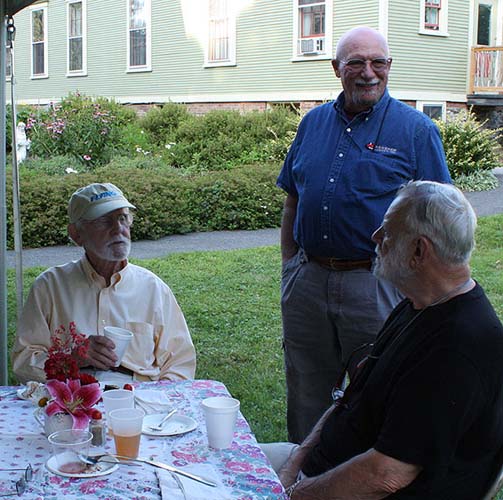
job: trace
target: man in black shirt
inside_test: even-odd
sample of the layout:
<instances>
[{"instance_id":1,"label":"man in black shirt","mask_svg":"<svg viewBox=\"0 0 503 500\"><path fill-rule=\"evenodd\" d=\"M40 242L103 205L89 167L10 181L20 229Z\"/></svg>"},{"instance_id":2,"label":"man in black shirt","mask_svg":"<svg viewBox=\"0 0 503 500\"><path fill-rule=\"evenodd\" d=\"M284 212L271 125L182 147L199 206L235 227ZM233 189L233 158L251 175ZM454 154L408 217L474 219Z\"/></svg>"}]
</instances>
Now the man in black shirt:
<instances>
[{"instance_id":1,"label":"man in black shirt","mask_svg":"<svg viewBox=\"0 0 503 500\"><path fill-rule=\"evenodd\" d=\"M468 263L474 244L476 216L462 193L451 185L416 180L403 187L386 213L382 226L372 236L377 245L376 275L392 282L406 297L392 312L374 344L356 352L351 363L350 383L343 396L324 415L302 445L290 447L291 454L284 464L278 463L274 445L264 445L293 500L315 499L391 498L395 499L438 500L442 499L473 500L482 498L494 478L503 444L503 327L480 286L472 280Z\"/></svg>"}]
</instances>

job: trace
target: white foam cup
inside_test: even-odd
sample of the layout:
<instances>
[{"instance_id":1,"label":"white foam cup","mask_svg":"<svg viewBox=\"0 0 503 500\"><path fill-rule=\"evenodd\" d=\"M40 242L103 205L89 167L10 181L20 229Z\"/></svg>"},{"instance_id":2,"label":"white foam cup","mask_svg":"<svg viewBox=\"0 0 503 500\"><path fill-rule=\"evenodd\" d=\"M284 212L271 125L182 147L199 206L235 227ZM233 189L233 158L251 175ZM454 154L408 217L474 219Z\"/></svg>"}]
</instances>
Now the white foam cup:
<instances>
[{"instance_id":1,"label":"white foam cup","mask_svg":"<svg viewBox=\"0 0 503 500\"><path fill-rule=\"evenodd\" d=\"M117 367L119 366L130 342L133 337L133 333L130 331L122 328L110 326L107 326L103 329L105 337L110 339L114 342L115 346L114 351L118 359L114 366Z\"/></svg>"},{"instance_id":2,"label":"white foam cup","mask_svg":"<svg viewBox=\"0 0 503 500\"><path fill-rule=\"evenodd\" d=\"M229 448L232 442L238 413L240 406L240 402L236 399L229 397L211 397L203 400L202 405L204 411L205 417L208 441L209 446L216 449L222 449Z\"/></svg>"}]
</instances>

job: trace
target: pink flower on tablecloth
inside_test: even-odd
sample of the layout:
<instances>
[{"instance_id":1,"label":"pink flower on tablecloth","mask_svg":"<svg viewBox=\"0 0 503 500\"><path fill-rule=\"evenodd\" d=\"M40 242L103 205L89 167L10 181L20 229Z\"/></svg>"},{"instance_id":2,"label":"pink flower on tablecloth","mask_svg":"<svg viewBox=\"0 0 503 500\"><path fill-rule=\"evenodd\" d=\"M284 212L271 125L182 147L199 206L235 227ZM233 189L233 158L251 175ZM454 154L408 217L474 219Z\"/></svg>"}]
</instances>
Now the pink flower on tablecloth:
<instances>
[{"instance_id":1,"label":"pink flower on tablecloth","mask_svg":"<svg viewBox=\"0 0 503 500\"><path fill-rule=\"evenodd\" d=\"M245 462L229 461L225 461L226 468L234 472L240 473L245 472L249 472L253 470L253 466L249 463Z\"/></svg>"},{"instance_id":2,"label":"pink flower on tablecloth","mask_svg":"<svg viewBox=\"0 0 503 500\"><path fill-rule=\"evenodd\" d=\"M177 459L186 461L186 463L203 463L205 462L205 458L201 457L194 453L186 453L178 451L172 451L172 456Z\"/></svg>"},{"instance_id":3,"label":"pink flower on tablecloth","mask_svg":"<svg viewBox=\"0 0 503 500\"><path fill-rule=\"evenodd\" d=\"M68 413L72 416L74 429L86 429L91 418L91 414L94 410L93 406L98 402L101 397L101 390L98 383L94 383L82 386L79 379L75 380L68 380L67 383L56 380L51 380L46 383L46 386L53 399L48 404L46 408L46 415L51 416L57 413Z\"/></svg>"}]
</instances>

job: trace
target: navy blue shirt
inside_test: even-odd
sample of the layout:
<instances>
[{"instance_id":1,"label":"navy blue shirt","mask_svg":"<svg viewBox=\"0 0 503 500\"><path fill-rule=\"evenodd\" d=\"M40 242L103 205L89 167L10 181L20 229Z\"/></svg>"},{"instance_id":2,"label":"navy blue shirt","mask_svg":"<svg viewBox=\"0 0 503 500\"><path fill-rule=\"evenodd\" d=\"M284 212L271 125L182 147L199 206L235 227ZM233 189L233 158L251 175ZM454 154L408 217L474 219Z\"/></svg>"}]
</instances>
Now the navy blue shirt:
<instances>
[{"instance_id":1,"label":"navy blue shirt","mask_svg":"<svg viewBox=\"0 0 503 500\"><path fill-rule=\"evenodd\" d=\"M379 226L399 187L411 180L429 180L441 182L451 182L438 129L426 115L391 97L386 91L378 103L368 111L360 113L349 121L343 110L345 93L340 94L336 101L324 104L310 111L302 120L277 181L278 186L298 199L297 212L294 227L294 239L305 251L314 255L356 260L374 257L375 244L371 240L371 235Z\"/></svg>"}]
</instances>

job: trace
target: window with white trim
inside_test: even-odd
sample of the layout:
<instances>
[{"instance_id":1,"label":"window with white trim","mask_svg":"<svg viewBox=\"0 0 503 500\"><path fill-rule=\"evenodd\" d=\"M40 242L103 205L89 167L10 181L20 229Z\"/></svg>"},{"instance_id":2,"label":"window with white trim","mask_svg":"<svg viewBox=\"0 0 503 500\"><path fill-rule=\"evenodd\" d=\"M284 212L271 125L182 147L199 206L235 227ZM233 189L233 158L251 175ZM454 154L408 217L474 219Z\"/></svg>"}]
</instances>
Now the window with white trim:
<instances>
[{"instance_id":1,"label":"window with white trim","mask_svg":"<svg viewBox=\"0 0 503 500\"><path fill-rule=\"evenodd\" d=\"M150 0L128 0L128 37L127 41L128 63L128 71L141 71L150 70L151 62L151 4Z\"/></svg>"},{"instance_id":2,"label":"window with white trim","mask_svg":"<svg viewBox=\"0 0 503 500\"><path fill-rule=\"evenodd\" d=\"M320 55L331 56L332 48L332 0L294 0L294 39L295 43L294 52L294 58L318 56Z\"/></svg>"},{"instance_id":3,"label":"window with white trim","mask_svg":"<svg viewBox=\"0 0 503 500\"><path fill-rule=\"evenodd\" d=\"M86 73L86 21L86 5L85 0L68 0L67 5L67 33L68 37L67 46L67 71L68 75L81 75Z\"/></svg>"},{"instance_id":4,"label":"window with white trim","mask_svg":"<svg viewBox=\"0 0 503 500\"><path fill-rule=\"evenodd\" d=\"M447 6L448 0L421 0L421 8L420 31L422 34L447 35Z\"/></svg>"},{"instance_id":5,"label":"window with white trim","mask_svg":"<svg viewBox=\"0 0 503 500\"><path fill-rule=\"evenodd\" d=\"M208 7L208 38L206 60L206 65L216 66L229 65L236 65L236 21L235 14L231 7L232 0L209 0Z\"/></svg>"},{"instance_id":6,"label":"window with white trim","mask_svg":"<svg viewBox=\"0 0 503 500\"><path fill-rule=\"evenodd\" d=\"M31 9L31 73L33 78L47 77L47 6L38 7Z\"/></svg>"},{"instance_id":7,"label":"window with white trim","mask_svg":"<svg viewBox=\"0 0 503 500\"><path fill-rule=\"evenodd\" d=\"M420 110L428 116L432 119L446 120L446 102L436 102L416 101L416 109Z\"/></svg>"}]
</instances>

